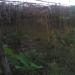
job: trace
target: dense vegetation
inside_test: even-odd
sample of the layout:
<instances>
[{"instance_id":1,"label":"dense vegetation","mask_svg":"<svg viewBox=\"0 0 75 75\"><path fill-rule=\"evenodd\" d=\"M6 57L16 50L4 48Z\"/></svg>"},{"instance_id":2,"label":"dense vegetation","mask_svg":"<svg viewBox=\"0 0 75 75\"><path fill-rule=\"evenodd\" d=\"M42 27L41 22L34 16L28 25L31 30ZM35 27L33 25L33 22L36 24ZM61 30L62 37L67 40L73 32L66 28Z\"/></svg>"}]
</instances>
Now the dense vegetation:
<instances>
[{"instance_id":1,"label":"dense vegetation","mask_svg":"<svg viewBox=\"0 0 75 75\"><path fill-rule=\"evenodd\" d=\"M2 74L3 75L75 75L75 25L74 27L75 9L73 5L72 7L58 6L54 5L48 6L39 7L31 5L27 7L26 6L22 6L3 3L0 3L0 37L0 60L1 58L0 67L0 75ZM49 9L50 8L52 9ZM63 10L60 10L61 9Z\"/></svg>"}]
</instances>

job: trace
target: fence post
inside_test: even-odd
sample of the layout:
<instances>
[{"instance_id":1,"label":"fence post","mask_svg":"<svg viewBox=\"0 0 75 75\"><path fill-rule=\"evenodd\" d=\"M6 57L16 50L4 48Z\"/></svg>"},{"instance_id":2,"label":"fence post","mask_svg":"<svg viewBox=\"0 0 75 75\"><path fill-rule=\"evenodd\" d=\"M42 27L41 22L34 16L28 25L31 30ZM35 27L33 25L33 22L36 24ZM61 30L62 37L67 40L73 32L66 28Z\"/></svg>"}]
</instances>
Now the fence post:
<instances>
[{"instance_id":1,"label":"fence post","mask_svg":"<svg viewBox=\"0 0 75 75\"><path fill-rule=\"evenodd\" d=\"M5 55L2 43L0 43L0 57L2 66L3 74L4 75L12 75L11 71L7 57Z\"/></svg>"}]
</instances>

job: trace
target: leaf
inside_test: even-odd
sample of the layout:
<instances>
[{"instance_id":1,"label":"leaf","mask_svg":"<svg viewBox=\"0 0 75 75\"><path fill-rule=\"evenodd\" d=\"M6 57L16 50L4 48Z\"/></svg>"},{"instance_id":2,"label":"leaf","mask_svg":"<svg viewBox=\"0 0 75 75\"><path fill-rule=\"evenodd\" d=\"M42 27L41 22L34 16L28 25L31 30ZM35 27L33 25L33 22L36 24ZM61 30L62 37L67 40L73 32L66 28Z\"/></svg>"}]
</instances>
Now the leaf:
<instances>
[{"instance_id":1,"label":"leaf","mask_svg":"<svg viewBox=\"0 0 75 75\"><path fill-rule=\"evenodd\" d=\"M31 63L31 67L33 67L35 69L43 68L43 66L40 66L33 63Z\"/></svg>"},{"instance_id":2,"label":"leaf","mask_svg":"<svg viewBox=\"0 0 75 75\"><path fill-rule=\"evenodd\" d=\"M4 48L5 54L8 55L13 55L13 52L11 48Z\"/></svg>"},{"instance_id":3,"label":"leaf","mask_svg":"<svg viewBox=\"0 0 75 75\"><path fill-rule=\"evenodd\" d=\"M39 66L31 61L29 59L24 53L14 54L12 49L10 48L5 48L4 50L6 55L8 58L11 64L15 66L16 69L38 69L43 67L41 66Z\"/></svg>"},{"instance_id":4,"label":"leaf","mask_svg":"<svg viewBox=\"0 0 75 75\"><path fill-rule=\"evenodd\" d=\"M15 68L18 69L23 69L23 67L18 65L15 65Z\"/></svg>"}]
</instances>

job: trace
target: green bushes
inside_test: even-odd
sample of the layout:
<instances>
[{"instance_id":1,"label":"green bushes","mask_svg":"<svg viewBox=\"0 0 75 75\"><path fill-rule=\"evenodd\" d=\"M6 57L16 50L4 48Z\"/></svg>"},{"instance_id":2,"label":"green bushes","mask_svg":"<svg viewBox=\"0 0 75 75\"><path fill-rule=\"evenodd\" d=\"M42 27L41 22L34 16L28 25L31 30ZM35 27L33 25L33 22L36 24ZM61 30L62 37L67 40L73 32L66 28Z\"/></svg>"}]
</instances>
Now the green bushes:
<instances>
[{"instance_id":1,"label":"green bushes","mask_svg":"<svg viewBox=\"0 0 75 75\"><path fill-rule=\"evenodd\" d=\"M28 70L33 70L43 68L42 66L36 64L29 60L27 56L23 53L19 52L21 53L15 54L12 49L8 48L5 48L4 50L6 55L9 60L9 63L15 67L15 69Z\"/></svg>"},{"instance_id":2,"label":"green bushes","mask_svg":"<svg viewBox=\"0 0 75 75\"><path fill-rule=\"evenodd\" d=\"M30 54L30 57L33 61L35 59L34 63L35 62L37 62L38 59L39 62L37 63L39 63L50 69L50 73L54 73L52 72L57 73L53 75L62 75L62 73L65 75L70 75L70 74L74 75L75 73L75 65L74 67L75 63L75 30L73 29L71 30L68 31L70 32L64 32L64 34L58 32L54 32L52 35L52 39L51 37L49 42L45 41L40 41L42 40L38 41L40 43L37 43L37 47L33 47L35 48L29 51L25 53L27 54L28 53L29 56ZM37 57L37 60L36 59Z\"/></svg>"},{"instance_id":3,"label":"green bushes","mask_svg":"<svg viewBox=\"0 0 75 75\"><path fill-rule=\"evenodd\" d=\"M74 35L75 31L73 28L73 30L69 30L69 32L64 32L64 34L58 32L54 32L51 36L49 41L43 40L39 39L41 40L38 40L32 41L34 45L32 46L34 47L30 48L23 53L21 52L16 53L13 49L14 48L10 47L8 43L5 43L9 46L7 47L5 47L4 50L6 55L9 60L10 65L13 71L14 71L15 68L16 70L16 72L20 72L20 70L23 74L24 71L31 71L33 72L37 70L37 72L35 73L39 72L38 70L43 69L47 69L48 73L47 75L71 75L71 74L74 75L75 73L75 33ZM15 39L13 41L13 38L9 38L12 40L13 43L15 40ZM9 44L11 42L10 40ZM6 40L8 41L7 38ZM15 38L15 36L13 37ZM42 70L41 72L43 72Z\"/></svg>"}]
</instances>

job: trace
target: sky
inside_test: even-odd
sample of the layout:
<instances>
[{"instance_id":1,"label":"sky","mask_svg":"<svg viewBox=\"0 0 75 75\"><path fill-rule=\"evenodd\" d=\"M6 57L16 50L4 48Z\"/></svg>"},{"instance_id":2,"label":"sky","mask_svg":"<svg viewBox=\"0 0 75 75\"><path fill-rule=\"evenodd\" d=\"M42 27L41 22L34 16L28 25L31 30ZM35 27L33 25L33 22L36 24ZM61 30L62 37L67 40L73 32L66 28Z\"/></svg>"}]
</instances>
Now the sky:
<instances>
[{"instance_id":1,"label":"sky","mask_svg":"<svg viewBox=\"0 0 75 75\"><path fill-rule=\"evenodd\" d=\"M41 0L43 1L52 2L61 3L63 5L75 5L75 0ZM27 2L40 3L41 3L41 2L42 1L36 0L38 1L34 0L7 0L10 1L20 1L25 2L23 1ZM42 2L43 3L44 3L46 2Z\"/></svg>"}]
</instances>

